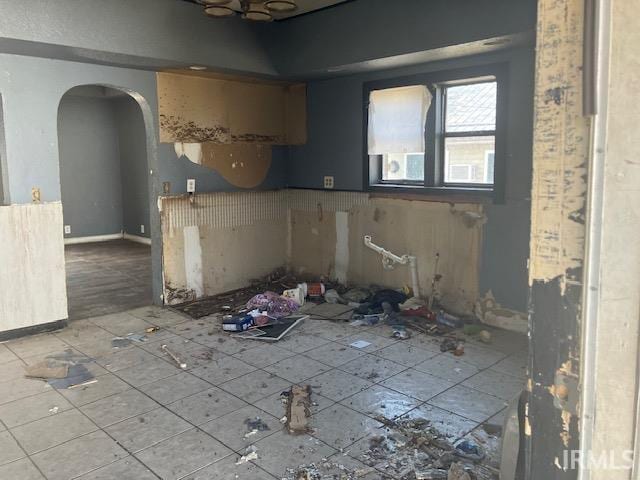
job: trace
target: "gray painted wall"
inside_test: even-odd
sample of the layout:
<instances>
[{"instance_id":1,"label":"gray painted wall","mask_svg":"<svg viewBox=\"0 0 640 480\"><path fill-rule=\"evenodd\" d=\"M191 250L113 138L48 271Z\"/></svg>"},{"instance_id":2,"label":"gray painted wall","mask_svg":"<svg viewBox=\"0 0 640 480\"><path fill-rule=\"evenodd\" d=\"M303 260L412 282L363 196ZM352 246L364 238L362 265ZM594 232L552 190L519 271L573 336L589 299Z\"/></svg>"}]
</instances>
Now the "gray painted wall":
<instances>
[{"instance_id":1,"label":"gray painted wall","mask_svg":"<svg viewBox=\"0 0 640 480\"><path fill-rule=\"evenodd\" d=\"M360 68L367 68L367 62L373 62L377 68L382 68L385 60L392 66L395 57L440 49L522 32L535 30L537 0L359 0L283 22L277 22L261 26L263 42L269 49L275 66L280 75L304 78L310 75L335 75L353 70L356 65ZM456 51L455 55L460 56L462 52Z\"/></svg>"},{"instance_id":2,"label":"gray painted wall","mask_svg":"<svg viewBox=\"0 0 640 480\"><path fill-rule=\"evenodd\" d=\"M349 76L308 83L307 98L309 137L306 145L289 147L287 184L292 187L309 188L322 188L323 175L334 175L336 189L363 191L363 147L362 143L363 117L363 83L370 80L496 62L510 61L510 84L508 118L506 204L487 206L488 221L484 231L481 271L481 291L492 289L498 301L509 307L526 310L527 298L527 260L529 251L530 191L532 152L533 90L534 55L532 49L520 49L515 51L444 62L438 62L396 70Z\"/></svg>"},{"instance_id":3,"label":"gray painted wall","mask_svg":"<svg viewBox=\"0 0 640 480\"><path fill-rule=\"evenodd\" d=\"M154 69L193 65L204 65L234 72L254 73L268 76L276 74L270 59L251 22L242 21L238 18L218 21L206 17L202 12L202 7L177 0L110 0L106 1L58 0L0 0L0 52L105 64Z\"/></svg>"},{"instance_id":4,"label":"gray painted wall","mask_svg":"<svg viewBox=\"0 0 640 480\"><path fill-rule=\"evenodd\" d=\"M122 230L123 210L119 144L113 100L71 95L65 95L60 104L58 115L60 166L60 174L63 208L64 224L71 226L71 234L65 237L77 237L118 233ZM144 134L141 138L144 143Z\"/></svg>"},{"instance_id":5,"label":"gray painted wall","mask_svg":"<svg viewBox=\"0 0 640 480\"><path fill-rule=\"evenodd\" d=\"M147 165L149 172L148 203L150 207L150 229L152 241L152 257L154 301L160 301L162 282L161 260L162 244L157 198L162 192L162 182L170 181L173 194L186 193L186 178L195 178L199 191L228 191L237 190L216 172L197 165L184 158L176 160L173 145L158 144L158 130L156 76L153 72L16 55L0 54L0 94L3 98L6 145L6 163L7 187L3 193L9 203L31 203L31 187L39 187L43 202L61 201L57 119L58 106L64 94L73 87L84 85L103 85L129 92L133 99L141 106L146 131ZM276 149L273 165L260 188L265 189L281 188L285 184L286 150Z\"/></svg>"},{"instance_id":6,"label":"gray painted wall","mask_svg":"<svg viewBox=\"0 0 640 480\"><path fill-rule=\"evenodd\" d=\"M120 168L122 191L122 230L129 234L149 237L149 219L148 182L149 174L146 159L145 128L141 110L138 105L132 98L124 97L112 101L117 123L117 127L120 157ZM144 232L141 232L141 225L144 225Z\"/></svg>"}]
</instances>

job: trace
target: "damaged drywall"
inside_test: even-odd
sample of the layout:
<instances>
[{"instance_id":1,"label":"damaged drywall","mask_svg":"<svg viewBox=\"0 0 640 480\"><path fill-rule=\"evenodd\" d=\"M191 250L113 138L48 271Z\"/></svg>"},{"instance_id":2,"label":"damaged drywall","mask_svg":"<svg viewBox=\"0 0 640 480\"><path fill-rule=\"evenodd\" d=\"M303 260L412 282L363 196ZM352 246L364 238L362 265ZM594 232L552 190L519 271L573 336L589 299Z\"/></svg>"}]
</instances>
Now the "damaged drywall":
<instances>
[{"instance_id":1,"label":"damaged drywall","mask_svg":"<svg viewBox=\"0 0 640 480\"><path fill-rule=\"evenodd\" d=\"M268 191L264 192L242 192L197 194L192 200L187 196L161 197L160 202L163 240L164 292L165 304L176 304L246 286L248 280L263 276L286 264L287 233L286 191Z\"/></svg>"},{"instance_id":2,"label":"damaged drywall","mask_svg":"<svg viewBox=\"0 0 640 480\"><path fill-rule=\"evenodd\" d=\"M58 202L48 203L0 206L0 264L3 275L0 275L0 332L60 321L67 319L66 287L64 257L62 204Z\"/></svg>"},{"instance_id":3,"label":"damaged drywall","mask_svg":"<svg viewBox=\"0 0 640 480\"><path fill-rule=\"evenodd\" d=\"M366 248L363 242L364 235L372 235L375 241L395 252L417 255L419 280L423 295L428 294L435 271L435 255L440 252L438 272L442 276L439 287L443 303L453 311L471 313L478 295L479 255L481 243L482 206L469 204L457 204L453 212L449 204L370 197L367 193L329 191L297 190L197 194L192 200L185 196L161 198L165 292L165 302L178 303L205 295L211 295L244 286L248 280L262 276L279 267L287 265L297 273L330 278L353 284L376 284L394 287L412 284L409 268L399 266L393 270L384 269L378 255Z\"/></svg>"},{"instance_id":4,"label":"damaged drywall","mask_svg":"<svg viewBox=\"0 0 640 480\"><path fill-rule=\"evenodd\" d=\"M304 85L271 84L184 75L163 72L157 74L157 82L160 129L160 142L165 143L185 142L239 143L255 143L269 145L303 144L306 140L306 89Z\"/></svg>"},{"instance_id":5,"label":"damaged drywall","mask_svg":"<svg viewBox=\"0 0 640 480\"><path fill-rule=\"evenodd\" d=\"M579 405L573 405L557 395L576 397L580 378L580 326L585 238L585 214L589 134L589 119L583 116L582 99L582 78L584 3L580 0L559 2L555 0L540 0L538 10L532 193L532 213L529 280L530 286L530 334L531 338L530 367L531 389L527 402L527 418L530 434L527 438L530 478L575 479L578 470L562 468L557 460L563 458L563 452L579 449ZM570 391L565 383L560 384L562 378L569 379L574 391Z\"/></svg>"},{"instance_id":6,"label":"damaged drywall","mask_svg":"<svg viewBox=\"0 0 640 480\"><path fill-rule=\"evenodd\" d=\"M374 242L398 254L411 254L417 256L419 281L423 295L428 293L434 273L436 253L440 253L438 273L442 275L440 286L444 304L456 312L472 312L478 295L479 256L481 241L481 223L467 222L466 217L482 218L482 206L467 204L456 205L458 211L467 211L468 215L453 214L448 204L383 198L369 198L369 194L351 194L355 200L352 205L337 205L328 199L318 198L316 191L292 190L290 196L292 247L290 265L299 273L309 273L330 278L340 278L353 284L378 284L396 288L405 285L412 286L409 268L398 266L393 270L385 270L379 256L364 246L363 237L371 234Z\"/></svg>"}]
</instances>

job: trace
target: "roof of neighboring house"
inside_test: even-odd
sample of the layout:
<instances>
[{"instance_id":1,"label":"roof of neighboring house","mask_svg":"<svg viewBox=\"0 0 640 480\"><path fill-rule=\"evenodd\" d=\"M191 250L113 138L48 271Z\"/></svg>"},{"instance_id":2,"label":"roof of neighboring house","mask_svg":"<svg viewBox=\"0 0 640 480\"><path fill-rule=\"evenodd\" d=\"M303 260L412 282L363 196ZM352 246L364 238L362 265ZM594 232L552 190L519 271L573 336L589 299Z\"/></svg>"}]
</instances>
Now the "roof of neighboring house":
<instances>
[{"instance_id":1,"label":"roof of neighboring house","mask_svg":"<svg viewBox=\"0 0 640 480\"><path fill-rule=\"evenodd\" d=\"M496 106L496 93L497 91L495 82L488 82L479 84L455 86L447 88L446 131L453 132L490 130L495 130Z\"/></svg>"}]
</instances>

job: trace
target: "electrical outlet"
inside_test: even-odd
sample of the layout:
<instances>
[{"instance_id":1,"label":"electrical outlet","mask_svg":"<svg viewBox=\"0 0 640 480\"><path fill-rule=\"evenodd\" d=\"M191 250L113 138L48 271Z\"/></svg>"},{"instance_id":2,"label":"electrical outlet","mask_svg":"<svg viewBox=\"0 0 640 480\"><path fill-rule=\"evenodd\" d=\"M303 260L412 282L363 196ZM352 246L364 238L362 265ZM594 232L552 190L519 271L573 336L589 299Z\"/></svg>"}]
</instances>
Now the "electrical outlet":
<instances>
[{"instance_id":1,"label":"electrical outlet","mask_svg":"<svg viewBox=\"0 0 640 480\"><path fill-rule=\"evenodd\" d=\"M187 192L190 193L195 193L196 189L196 183L195 179L187 179Z\"/></svg>"},{"instance_id":2,"label":"electrical outlet","mask_svg":"<svg viewBox=\"0 0 640 480\"><path fill-rule=\"evenodd\" d=\"M69 234L71 234L71 226L69 225L65 225L64 228L64 233L68 235Z\"/></svg>"},{"instance_id":3,"label":"electrical outlet","mask_svg":"<svg viewBox=\"0 0 640 480\"><path fill-rule=\"evenodd\" d=\"M327 189L333 189L334 187L334 177L332 176L324 176L324 188Z\"/></svg>"},{"instance_id":4,"label":"electrical outlet","mask_svg":"<svg viewBox=\"0 0 640 480\"><path fill-rule=\"evenodd\" d=\"M141 224L140 227L140 231L143 235L145 232L145 228L144 224Z\"/></svg>"}]
</instances>

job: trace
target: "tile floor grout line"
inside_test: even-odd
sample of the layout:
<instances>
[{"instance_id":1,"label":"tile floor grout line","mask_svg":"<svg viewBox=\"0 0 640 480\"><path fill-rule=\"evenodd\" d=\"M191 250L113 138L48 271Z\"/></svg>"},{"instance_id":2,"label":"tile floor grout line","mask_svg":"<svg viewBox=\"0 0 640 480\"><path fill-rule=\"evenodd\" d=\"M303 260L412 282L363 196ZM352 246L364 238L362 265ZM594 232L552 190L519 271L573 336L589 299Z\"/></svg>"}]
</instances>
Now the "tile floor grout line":
<instances>
[{"instance_id":1,"label":"tile floor grout line","mask_svg":"<svg viewBox=\"0 0 640 480\"><path fill-rule=\"evenodd\" d=\"M5 423L0 420L0 422L5 426L6 430L16 444L23 452L25 456L20 459L15 460L16 462L25 458L27 458L30 463L36 468L43 478L47 479L47 477L37 464L32 460L30 455L27 452L22 445L11 431L6 425ZM13 463L12 461L8 463ZM8 464L4 464L3 466Z\"/></svg>"}]
</instances>

